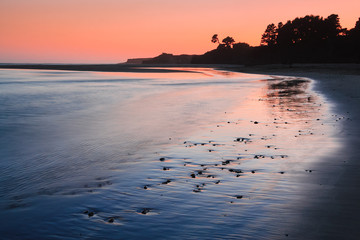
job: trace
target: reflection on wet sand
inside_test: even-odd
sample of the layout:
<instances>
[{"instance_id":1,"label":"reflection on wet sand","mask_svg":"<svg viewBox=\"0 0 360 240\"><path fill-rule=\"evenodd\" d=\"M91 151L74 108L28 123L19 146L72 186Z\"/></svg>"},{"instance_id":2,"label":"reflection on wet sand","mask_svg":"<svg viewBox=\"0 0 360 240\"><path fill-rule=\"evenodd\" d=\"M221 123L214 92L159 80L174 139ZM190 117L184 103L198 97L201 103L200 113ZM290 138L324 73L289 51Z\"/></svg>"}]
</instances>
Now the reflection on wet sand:
<instances>
[{"instance_id":1,"label":"reflection on wet sand","mask_svg":"<svg viewBox=\"0 0 360 240\"><path fill-rule=\"evenodd\" d=\"M227 78L242 75L242 77L246 76L250 77L250 74L242 74L234 72L227 71L210 68L193 68L171 67L166 67L168 68L162 67L136 67L130 69L143 70L144 72L131 71L127 72L98 72L97 74L105 76L110 76L117 77L115 76L125 77L123 76L138 78L143 76L143 77L155 79L183 79L181 80L188 79L200 79L202 78L208 80L211 78L225 77ZM154 72L147 72L150 70L158 70Z\"/></svg>"},{"instance_id":2,"label":"reflection on wet sand","mask_svg":"<svg viewBox=\"0 0 360 240\"><path fill-rule=\"evenodd\" d=\"M317 100L315 94L309 90L310 80L297 78L275 78L268 81L267 100L272 107L276 108L275 111L281 113L285 113L289 116L296 118L312 118L311 114L315 114L315 107L316 109Z\"/></svg>"},{"instance_id":3,"label":"reflection on wet sand","mask_svg":"<svg viewBox=\"0 0 360 240\"><path fill-rule=\"evenodd\" d=\"M191 90L187 89L167 95L165 99L188 104L187 100L193 103L205 100L209 106L216 105L217 99L225 99L229 104L220 115L212 115L213 119L209 121L204 120L205 115L203 110L199 110L200 117L194 130L178 137L171 136L169 146L156 150L156 155L145 169L143 181L137 186L139 193L134 195L131 202L138 206L133 210L141 215L156 214L163 216L177 216L177 221L168 220L168 225L190 223L197 231L193 233L188 225L175 235L183 238L198 236L204 229L215 228L213 224L222 222L222 230L217 230L217 235L225 238L229 234L241 234L251 239L284 236L288 234L282 226L291 220L284 217L294 213L293 204L301 199L301 190L304 186L296 178L316 171L307 167L336 144L331 145L319 151L316 144L332 141L324 134L332 132L317 119L327 114L327 109L322 106L321 99L310 90L310 80L294 78L270 78L261 89L258 81L252 81L253 85L243 89L226 87L222 88L217 87L215 95L212 87L192 88L192 91L203 93L189 95L185 93ZM189 128L182 120L176 127ZM158 106L160 102L145 101ZM245 218L246 227L234 227L243 224ZM144 198L143 205L139 204L139 198ZM152 199L157 199L159 203L154 203ZM133 219L134 222L141 221L140 219ZM167 125L162 121L162 126ZM260 227L263 232L259 233Z\"/></svg>"}]
</instances>

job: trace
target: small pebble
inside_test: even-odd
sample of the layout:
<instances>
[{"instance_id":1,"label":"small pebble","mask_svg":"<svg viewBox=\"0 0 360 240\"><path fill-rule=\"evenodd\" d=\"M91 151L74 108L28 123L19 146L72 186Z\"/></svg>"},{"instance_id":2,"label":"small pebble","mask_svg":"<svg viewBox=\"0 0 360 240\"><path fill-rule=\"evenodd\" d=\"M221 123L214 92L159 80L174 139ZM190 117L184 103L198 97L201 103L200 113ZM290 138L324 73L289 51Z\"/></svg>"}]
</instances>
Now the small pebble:
<instances>
[{"instance_id":1,"label":"small pebble","mask_svg":"<svg viewBox=\"0 0 360 240\"><path fill-rule=\"evenodd\" d=\"M146 208L144 208L141 212L141 214L145 214L144 215L150 212L150 209Z\"/></svg>"},{"instance_id":2,"label":"small pebble","mask_svg":"<svg viewBox=\"0 0 360 240\"><path fill-rule=\"evenodd\" d=\"M161 183L163 184L167 184L171 182L171 180L167 179L169 180L167 180L164 182Z\"/></svg>"}]
</instances>

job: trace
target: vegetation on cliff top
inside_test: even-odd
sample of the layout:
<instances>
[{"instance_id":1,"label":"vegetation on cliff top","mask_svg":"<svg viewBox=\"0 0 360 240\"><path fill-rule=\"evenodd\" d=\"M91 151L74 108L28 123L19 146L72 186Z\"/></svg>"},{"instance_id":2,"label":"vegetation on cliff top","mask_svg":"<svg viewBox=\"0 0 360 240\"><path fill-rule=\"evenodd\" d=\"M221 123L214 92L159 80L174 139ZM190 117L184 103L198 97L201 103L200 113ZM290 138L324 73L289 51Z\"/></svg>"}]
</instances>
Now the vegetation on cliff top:
<instances>
[{"instance_id":1,"label":"vegetation on cliff top","mask_svg":"<svg viewBox=\"0 0 360 240\"><path fill-rule=\"evenodd\" d=\"M349 30L341 27L339 15L333 14L325 18L319 16L309 15L301 18L297 18L284 24L281 22L276 25L272 23L267 26L261 38L260 46L252 47L249 44L241 42L236 43L234 39L229 36L225 38L220 42L217 34L212 36L211 42L218 44L217 48L202 55L194 56L191 61L193 63L218 64L247 64L245 65L280 63L286 64L299 63L339 63L360 62L360 18L356 23L355 27Z\"/></svg>"}]
</instances>

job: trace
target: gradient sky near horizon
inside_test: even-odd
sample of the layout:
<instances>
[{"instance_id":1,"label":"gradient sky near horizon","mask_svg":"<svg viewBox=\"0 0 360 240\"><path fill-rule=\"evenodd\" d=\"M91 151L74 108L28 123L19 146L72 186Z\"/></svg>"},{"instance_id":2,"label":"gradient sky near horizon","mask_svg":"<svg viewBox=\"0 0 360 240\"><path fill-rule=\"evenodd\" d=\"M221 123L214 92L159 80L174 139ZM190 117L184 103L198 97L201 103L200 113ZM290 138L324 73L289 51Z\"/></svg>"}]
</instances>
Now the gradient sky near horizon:
<instances>
[{"instance_id":1,"label":"gradient sky near horizon","mask_svg":"<svg viewBox=\"0 0 360 240\"><path fill-rule=\"evenodd\" d=\"M342 27L353 28L360 15L360 0L301 0L297 1L281 0L128 0L0 0L0 63L116 63L126 61L127 58L152 57L164 52L176 54L201 54L216 47L210 40L213 34L219 34L220 39L230 35L238 42L246 42L254 46L259 45L261 36L268 24L282 22L310 14L326 17L334 13L339 15Z\"/></svg>"}]
</instances>

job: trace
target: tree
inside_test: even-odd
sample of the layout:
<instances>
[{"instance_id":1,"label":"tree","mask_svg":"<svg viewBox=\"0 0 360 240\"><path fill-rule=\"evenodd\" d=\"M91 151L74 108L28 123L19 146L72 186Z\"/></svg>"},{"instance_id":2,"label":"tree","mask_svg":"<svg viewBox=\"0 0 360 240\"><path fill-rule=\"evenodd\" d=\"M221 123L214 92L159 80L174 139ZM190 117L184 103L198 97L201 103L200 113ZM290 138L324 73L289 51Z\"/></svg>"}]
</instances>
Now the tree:
<instances>
[{"instance_id":1,"label":"tree","mask_svg":"<svg viewBox=\"0 0 360 240\"><path fill-rule=\"evenodd\" d=\"M319 16L308 15L304 17L300 18L296 18L292 21L288 21L285 25L279 24L277 30L276 41L275 43L283 46L287 45L302 44L300 45L314 46L317 44L324 44L324 41L328 39L333 39L337 37L345 31L340 25L338 15L332 14L328 18L324 19ZM274 26L269 25L265 34L265 40L269 42L269 33L266 35L267 32L271 32Z\"/></svg>"},{"instance_id":2,"label":"tree","mask_svg":"<svg viewBox=\"0 0 360 240\"><path fill-rule=\"evenodd\" d=\"M355 29L360 30L360 17L356 23L355 28Z\"/></svg>"},{"instance_id":3,"label":"tree","mask_svg":"<svg viewBox=\"0 0 360 240\"><path fill-rule=\"evenodd\" d=\"M283 27L285 25L281 22L279 22L277 28L279 29Z\"/></svg>"},{"instance_id":4,"label":"tree","mask_svg":"<svg viewBox=\"0 0 360 240\"><path fill-rule=\"evenodd\" d=\"M272 46L276 45L277 41L277 27L273 23L268 25L263 35L262 34L261 43L259 44L263 45ZM280 26L280 23L279 24Z\"/></svg>"},{"instance_id":5,"label":"tree","mask_svg":"<svg viewBox=\"0 0 360 240\"><path fill-rule=\"evenodd\" d=\"M359 35L360 33L360 18L359 18L355 25L356 26L349 31L349 36L352 37L355 35Z\"/></svg>"},{"instance_id":6,"label":"tree","mask_svg":"<svg viewBox=\"0 0 360 240\"><path fill-rule=\"evenodd\" d=\"M293 44L293 37L294 33L291 21L287 21L286 24L279 23L280 26L278 27L277 32L277 45L281 46L282 47L286 47L292 44Z\"/></svg>"},{"instance_id":7,"label":"tree","mask_svg":"<svg viewBox=\"0 0 360 240\"><path fill-rule=\"evenodd\" d=\"M222 41L224 44L226 48L231 48L232 46L235 42L235 40L231 37L227 36L227 37L222 40Z\"/></svg>"},{"instance_id":8,"label":"tree","mask_svg":"<svg viewBox=\"0 0 360 240\"><path fill-rule=\"evenodd\" d=\"M360 62L360 17L359 19L356 23L354 28L351 29L348 33L348 37L350 41L350 43L353 48L357 53L358 62Z\"/></svg>"},{"instance_id":9,"label":"tree","mask_svg":"<svg viewBox=\"0 0 360 240\"><path fill-rule=\"evenodd\" d=\"M291 24L292 30L294 34L292 40L294 44L300 43L310 45L320 42L324 39L328 38L327 30L325 22L323 18L319 16L308 15L306 16L301 18L297 18L293 20Z\"/></svg>"},{"instance_id":10,"label":"tree","mask_svg":"<svg viewBox=\"0 0 360 240\"><path fill-rule=\"evenodd\" d=\"M324 21L326 25L326 34L328 38L334 38L340 35L340 34L344 32L340 24L340 20L338 15L337 14L333 14L329 16L324 20Z\"/></svg>"},{"instance_id":11,"label":"tree","mask_svg":"<svg viewBox=\"0 0 360 240\"><path fill-rule=\"evenodd\" d=\"M214 43L219 43L220 44L218 37L218 34L214 34L212 37L211 42Z\"/></svg>"}]
</instances>

